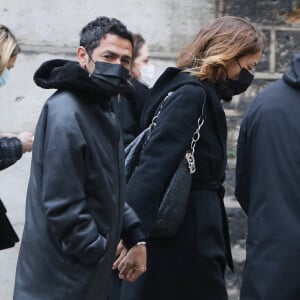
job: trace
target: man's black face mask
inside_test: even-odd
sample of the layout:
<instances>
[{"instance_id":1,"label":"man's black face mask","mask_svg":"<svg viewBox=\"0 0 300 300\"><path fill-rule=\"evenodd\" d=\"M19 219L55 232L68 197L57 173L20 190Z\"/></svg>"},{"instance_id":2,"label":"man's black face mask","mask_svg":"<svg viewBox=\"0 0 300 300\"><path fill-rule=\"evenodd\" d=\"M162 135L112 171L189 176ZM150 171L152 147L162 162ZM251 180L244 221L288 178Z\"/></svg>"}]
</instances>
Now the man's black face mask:
<instances>
[{"instance_id":1,"label":"man's black face mask","mask_svg":"<svg viewBox=\"0 0 300 300\"><path fill-rule=\"evenodd\" d=\"M254 77L254 75L250 73L247 69L243 68L241 68L241 70L239 74L239 77L235 80L228 78L227 78L225 82L221 83L218 87L219 93L220 96L223 100L228 102L231 101L233 96L236 95L240 94L247 90L247 89L251 84Z\"/></svg>"},{"instance_id":2,"label":"man's black face mask","mask_svg":"<svg viewBox=\"0 0 300 300\"><path fill-rule=\"evenodd\" d=\"M90 76L93 81L102 89L106 96L111 97L115 96L124 91L128 89L130 85L129 78L130 78L129 71L120 64L115 64L103 62L95 62L95 69Z\"/></svg>"}]
</instances>

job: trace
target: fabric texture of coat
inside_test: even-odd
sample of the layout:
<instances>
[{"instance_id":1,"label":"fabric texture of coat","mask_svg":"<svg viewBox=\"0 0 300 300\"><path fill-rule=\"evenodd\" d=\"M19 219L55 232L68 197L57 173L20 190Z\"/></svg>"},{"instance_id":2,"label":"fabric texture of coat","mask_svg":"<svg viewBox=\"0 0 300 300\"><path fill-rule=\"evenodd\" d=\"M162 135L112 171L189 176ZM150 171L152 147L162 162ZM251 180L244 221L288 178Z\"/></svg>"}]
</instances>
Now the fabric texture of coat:
<instances>
[{"instance_id":1,"label":"fabric texture of coat","mask_svg":"<svg viewBox=\"0 0 300 300\"><path fill-rule=\"evenodd\" d=\"M134 209L141 220L143 232L148 236L147 249L147 271L134 283L123 282L121 300L170 300L228 299L224 282L224 272L226 261L232 266L226 215L223 200L224 191L222 185L225 176L227 131L225 115L220 100L216 94L212 85L205 83L205 90L199 83L198 79L176 68L168 68L157 81L151 91L142 119L144 127L148 126L157 107L169 92L173 92L164 105L157 120L157 125L153 128L149 142L145 146L139 165L132 176L127 186L127 200L130 206ZM185 153L189 149L193 134L197 126L197 120L200 116L203 103L206 96L205 122L201 130L201 137L197 144L195 151L196 171L193 175L192 186L185 218L180 230L174 237L157 239L150 236L155 223L156 215L162 194L169 180Z\"/></svg>"},{"instance_id":2,"label":"fabric texture of coat","mask_svg":"<svg viewBox=\"0 0 300 300\"><path fill-rule=\"evenodd\" d=\"M0 139L0 171L14 164L17 160L21 158L22 154L22 145L20 139L14 137L12 138L4 137ZM14 246L19 239L12 226L6 214L6 209L0 198L0 249L6 249Z\"/></svg>"},{"instance_id":3,"label":"fabric texture of coat","mask_svg":"<svg viewBox=\"0 0 300 300\"><path fill-rule=\"evenodd\" d=\"M56 299L101 300L108 299L110 291L111 270L123 220L123 234L126 245L132 246L135 242L141 240L143 236L138 227L138 218L127 205L124 211L124 198L123 147L114 113L110 109L110 101L78 63L64 60L53 60L45 63L35 72L34 81L43 88L54 88L58 90L45 102L36 128L32 156L31 171L26 203L26 219L17 266L14 295L15 300Z\"/></svg>"},{"instance_id":4,"label":"fabric texture of coat","mask_svg":"<svg viewBox=\"0 0 300 300\"><path fill-rule=\"evenodd\" d=\"M15 137L11 138L3 137L4 138L0 138L0 170L2 170L8 167L13 164L22 157L22 145L20 139L19 139Z\"/></svg>"},{"instance_id":5,"label":"fabric texture of coat","mask_svg":"<svg viewBox=\"0 0 300 300\"><path fill-rule=\"evenodd\" d=\"M292 66L284 75L282 79L277 80L260 93L249 107L241 126L238 142L236 184L236 196L242 207L248 216L248 232L246 248L246 261L244 269L241 293L241 300L259 299L270 300L299 300L300 286L299 282L300 270L299 256L300 246L300 191L299 187L300 175L300 53L293 55Z\"/></svg>"}]
</instances>

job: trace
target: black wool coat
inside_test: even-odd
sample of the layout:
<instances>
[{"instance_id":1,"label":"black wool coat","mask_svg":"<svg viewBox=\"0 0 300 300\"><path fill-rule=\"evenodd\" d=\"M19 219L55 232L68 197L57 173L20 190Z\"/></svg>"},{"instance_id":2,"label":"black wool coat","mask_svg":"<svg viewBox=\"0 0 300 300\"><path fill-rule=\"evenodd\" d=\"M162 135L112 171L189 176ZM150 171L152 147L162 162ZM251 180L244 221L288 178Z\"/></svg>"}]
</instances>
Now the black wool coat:
<instances>
[{"instance_id":1,"label":"black wool coat","mask_svg":"<svg viewBox=\"0 0 300 300\"><path fill-rule=\"evenodd\" d=\"M55 299L90 300L107 300L110 292L110 275L117 244L119 242L122 220L128 244L132 244L142 236L136 227L139 222L134 212L127 207L124 212L124 199L123 144L114 114L108 108L109 101L90 78L87 72L79 67L79 63L60 60L53 60L42 65L35 75L35 82L44 88L55 88L59 89L45 103L36 128L30 177L26 202L26 219L17 266L14 295L14 300L51 300Z\"/></svg>"},{"instance_id":2,"label":"black wool coat","mask_svg":"<svg viewBox=\"0 0 300 300\"><path fill-rule=\"evenodd\" d=\"M150 140L146 145L139 164L127 185L127 200L140 218L143 230L148 238L147 249L148 256L147 271L136 283L123 283L121 300L157 300L170 299L174 300L213 299L227 299L223 275L227 259L231 264L231 259L226 218L223 201L223 184L226 164L226 145L227 131L225 115L220 101L211 85L207 82L205 90L196 78L176 68L168 68L158 80L154 86L149 96L148 106L145 110L142 120L145 127L149 124L158 105L171 90L173 93L166 102L157 120L157 124L152 131ZM174 237L157 239L151 236L151 232L155 223L156 215L162 194L172 174L190 146L192 136L197 126L197 120L201 114L202 106L205 99L205 123L201 130L201 137L195 149L196 171L193 177L187 210L183 224L178 232Z\"/></svg>"},{"instance_id":3,"label":"black wool coat","mask_svg":"<svg viewBox=\"0 0 300 300\"><path fill-rule=\"evenodd\" d=\"M299 282L300 272L299 252L300 248L300 190L299 186L300 176L300 54L296 54L293 58L292 65L283 77L270 85L260 93L250 106L241 125L238 143L236 177L236 196L242 207L248 216L248 228L246 260L241 291L241 300L263 299L268 300L298 300L300 296L300 286Z\"/></svg>"}]
</instances>

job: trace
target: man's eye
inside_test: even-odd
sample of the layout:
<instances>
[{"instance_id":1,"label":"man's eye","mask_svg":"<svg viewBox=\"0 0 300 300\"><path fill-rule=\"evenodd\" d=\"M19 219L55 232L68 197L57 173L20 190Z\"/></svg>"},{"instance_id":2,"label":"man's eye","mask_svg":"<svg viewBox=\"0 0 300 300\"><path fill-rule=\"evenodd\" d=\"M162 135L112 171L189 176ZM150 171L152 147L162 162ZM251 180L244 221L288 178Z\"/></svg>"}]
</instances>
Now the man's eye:
<instances>
[{"instance_id":1,"label":"man's eye","mask_svg":"<svg viewBox=\"0 0 300 300\"><path fill-rule=\"evenodd\" d=\"M126 65L130 65L131 61L130 63L130 60L122 60L123 64Z\"/></svg>"}]
</instances>

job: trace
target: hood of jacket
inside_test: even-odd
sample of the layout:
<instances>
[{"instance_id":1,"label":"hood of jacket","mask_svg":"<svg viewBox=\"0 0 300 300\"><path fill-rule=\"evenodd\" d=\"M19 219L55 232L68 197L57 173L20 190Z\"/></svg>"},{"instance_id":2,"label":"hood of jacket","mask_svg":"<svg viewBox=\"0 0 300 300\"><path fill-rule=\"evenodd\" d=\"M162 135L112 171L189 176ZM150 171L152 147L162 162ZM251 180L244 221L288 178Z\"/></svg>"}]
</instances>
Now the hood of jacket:
<instances>
[{"instance_id":1,"label":"hood of jacket","mask_svg":"<svg viewBox=\"0 0 300 300\"><path fill-rule=\"evenodd\" d=\"M300 89L300 53L295 53L292 58L290 67L283 76L283 80L289 85L294 87Z\"/></svg>"},{"instance_id":2,"label":"hood of jacket","mask_svg":"<svg viewBox=\"0 0 300 300\"><path fill-rule=\"evenodd\" d=\"M59 59L55 59L44 62L38 69L35 73L33 78L35 83L40 87L45 89L49 89L66 90L84 95L85 100L102 102L100 103L105 104L110 103L110 97L107 97L104 92L90 77L88 72L82 68L80 66L78 62Z\"/></svg>"},{"instance_id":3,"label":"hood of jacket","mask_svg":"<svg viewBox=\"0 0 300 300\"><path fill-rule=\"evenodd\" d=\"M154 114L158 106L170 91L174 91L180 87L187 84L197 84L197 85L201 84L199 80L195 77L186 72L184 72L180 69L175 67L168 67L164 72L158 79L155 84L152 88L148 96L150 98L145 103L143 112L141 120L141 124L142 128L147 127L151 121Z\"/></svg>"}]
</instances>

